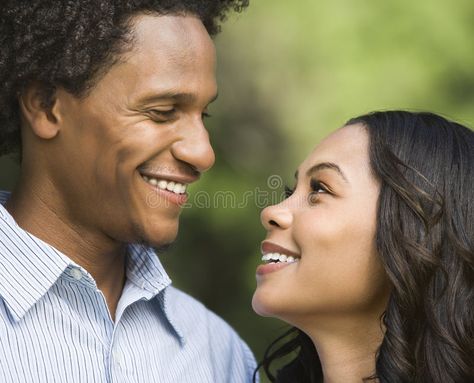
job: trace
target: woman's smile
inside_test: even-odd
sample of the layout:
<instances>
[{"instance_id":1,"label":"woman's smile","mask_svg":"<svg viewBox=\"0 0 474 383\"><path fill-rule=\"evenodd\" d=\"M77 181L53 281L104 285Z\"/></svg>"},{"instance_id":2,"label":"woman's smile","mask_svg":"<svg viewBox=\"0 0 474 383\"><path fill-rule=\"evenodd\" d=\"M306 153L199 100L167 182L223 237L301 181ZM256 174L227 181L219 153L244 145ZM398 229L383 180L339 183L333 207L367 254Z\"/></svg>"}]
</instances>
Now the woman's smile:
<instances>
[{"instance_id":1,"label":"woman's smile","mask_svg":"<svg viewBox=\"0 0 474 383\"><path fill-rule=\"evenodd\" d=\"M269 273L280 270L286 266L295 265L298 263L301 257L298 253L285 248L286 247L281 246L269 241L263 241L261 247L262 256L261 261L262 259L263 264L258 267L256 272L258 276L262 276Z\"/></svg>"}]
</instances>

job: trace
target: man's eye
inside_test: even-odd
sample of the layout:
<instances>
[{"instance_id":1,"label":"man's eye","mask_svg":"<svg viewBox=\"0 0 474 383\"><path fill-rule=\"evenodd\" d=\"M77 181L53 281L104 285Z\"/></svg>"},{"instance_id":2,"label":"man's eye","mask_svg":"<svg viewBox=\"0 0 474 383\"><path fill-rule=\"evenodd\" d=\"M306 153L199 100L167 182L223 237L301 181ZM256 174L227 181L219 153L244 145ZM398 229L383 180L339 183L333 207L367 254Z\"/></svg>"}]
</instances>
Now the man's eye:
<instances>
[{"instance_id":1,"label":"man's eye","mask_svg":"<svg viewBox=\"0 0 474 383\"><path fill-rule=\"evenodd\" d=\"M174 109L166 110L158 110L154 109L149 111L149 114L152 120L156 122L166 122L174 119L176 113L176 109L172 108Z\"/></svg>"}]
</instances>

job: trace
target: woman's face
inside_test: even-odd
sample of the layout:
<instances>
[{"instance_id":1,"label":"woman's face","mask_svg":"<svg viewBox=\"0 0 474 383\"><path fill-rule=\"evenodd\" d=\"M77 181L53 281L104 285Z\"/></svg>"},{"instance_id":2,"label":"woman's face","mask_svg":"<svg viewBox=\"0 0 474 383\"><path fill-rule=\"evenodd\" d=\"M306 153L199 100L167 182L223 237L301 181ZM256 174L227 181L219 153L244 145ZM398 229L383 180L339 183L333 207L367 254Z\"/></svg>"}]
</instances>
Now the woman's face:
<instances>
[{"instance_id":1,"label":"woman's face","mask_svg":"<svg viewBox=\"0 0 474 383\"><path fill-rule=\"evenodd\" d=\"M294 192L280 204L266 207L261 214L261 222L267 230L266 240L262 244L262 254L280 253L293 256L296 261L273 263L264 260L257 270L257 287L252 302L255 311L261 315L277 317L301 328L319 318L351 318L355 315L364 316L376 312L380 313L386 305L389 290L386 276L376 253L375 242L377 201L379 193L379 183L371 173L368 151L368 134L361 125L352 125L341 128L322 141L299 167Z\"/></svg>"}]
</instances>

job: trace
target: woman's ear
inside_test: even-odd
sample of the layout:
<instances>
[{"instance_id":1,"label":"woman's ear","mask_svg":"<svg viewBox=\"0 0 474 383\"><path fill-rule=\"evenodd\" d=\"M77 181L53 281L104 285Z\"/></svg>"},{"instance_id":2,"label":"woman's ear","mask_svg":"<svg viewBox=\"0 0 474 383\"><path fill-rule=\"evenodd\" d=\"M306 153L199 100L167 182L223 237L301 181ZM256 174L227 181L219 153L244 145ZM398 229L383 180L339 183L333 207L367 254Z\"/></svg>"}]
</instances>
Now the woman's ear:
<instances>
[{"instance_id":1,"label":"woman's ear","mask_svg":"<svg viewBox=\"0 0 474 383\"><path fill-rule=\"evenodd\" d=\"M42 139L51 139L57 136L59 132L61 122L57 98L55 89L51 87L46 87L42 84L36 82L29 85L19 96L19 104L22 117L27 123L33 134Z\"/></svg>"}]
</instances>

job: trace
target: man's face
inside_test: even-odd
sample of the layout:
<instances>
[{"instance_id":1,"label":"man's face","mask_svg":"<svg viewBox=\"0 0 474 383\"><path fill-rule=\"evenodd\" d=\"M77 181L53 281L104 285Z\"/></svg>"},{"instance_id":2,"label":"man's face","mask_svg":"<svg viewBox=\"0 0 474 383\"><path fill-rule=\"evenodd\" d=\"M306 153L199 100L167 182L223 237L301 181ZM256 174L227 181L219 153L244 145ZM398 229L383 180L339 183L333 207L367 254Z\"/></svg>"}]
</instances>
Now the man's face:
<instances>
[{"instance_id":1,"label":"man's face","mask_svg":"<svg viewBox=\"0 0 474 383\"><path fill-rule=\"evenodd\" d=\"M71 224L122 242L143 241L159 247L174 240L177 232L180 207L186 200L184 186L197 180L200 173L210 168L214 162L214 155L202 118L209 103L215 98L217 90L215 75L215 52L213 43L200 19L190 16L139 16L133 19L134 31L133 49L125 54L122 61L112 67L85 98L81 100L62 90L58 91L57 106L63 119L60 131L50 155L52 181L58 194L52 198L58 211Z\"/></svg>"}]
</instances>

